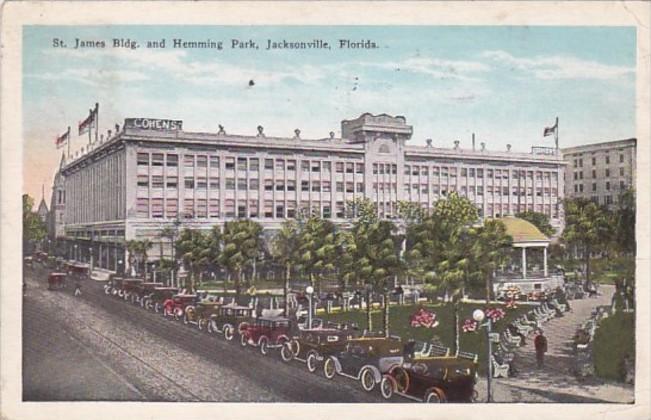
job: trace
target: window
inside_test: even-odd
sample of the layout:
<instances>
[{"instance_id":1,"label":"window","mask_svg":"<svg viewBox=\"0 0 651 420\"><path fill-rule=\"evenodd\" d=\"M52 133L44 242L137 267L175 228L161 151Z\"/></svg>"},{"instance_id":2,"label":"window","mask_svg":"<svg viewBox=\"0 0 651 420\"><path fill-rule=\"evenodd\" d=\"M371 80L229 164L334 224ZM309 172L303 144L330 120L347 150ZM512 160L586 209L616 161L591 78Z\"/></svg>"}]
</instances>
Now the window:
<instances>
[{"instance_id":1,"label":"window","mask_svg":"<svg viewBox=\"0 0 651 420\"><path fill-rule=\"evenodd\" d=\"M257 158L250 158L248 163L249 169L250 171L257 172L259 171L259 159Z\"/></svg>"},{"instance_id":2,"label":"window","mask_svg":"<svg viewBox=\"0 0 651 420\"><path fill-rule=\"evenodd\" d=\"M146 175L138 175L137 179L137 183L138 187L148 187L149 185L149 177Z\"/></svg>"},{"instance_id":3,"label":"window","mask_svg":"<svg viewBox=\"0 0 651 420\"><path fill-rule=\"evenodd\" d=\"M610 182L607 181L606 184L606 190L609 191L610 191Z\"/></svg>"},{"instance_id":4,"label":"window","mask_svg":"<svg viewBox=\"0 0 651 420\"><path fill-rule=\"evenodd\" d=\"M613 204L613 199L611 195L606 195L608 196L605 196L606 205L610 205Z\"/></svg>"},{"instance_id":5,"label":"window","mask_svg":"<svg viewBox=\"0 0 651 420\"><path fill-rule=\"evenodd\" d=\"M258 190L259 188L259 181L256 177L256 179L251 178L253 179L249 179L249 189L252 190Z\"/></svg>"},{"instance_id":6,"label":"window","mask_svg":"<svg viewBox=\"0 0 651 420\"><path fill-rule=\"evenodd\" d=\"M486 173L487 177L487 178L492 179L493 177L493 170L491 169L487 169Z\"/></svg>"},{"instance_id":7,"label":"window","mask_svg":"<svg viewBox=\"0 0 651 420\"><path fill-rule=\"evenodd\" d=\"M346 173L353 173L354 171L354 164L351 162L347 162L346 165Z\"/></svg>"},{"instance_id":8,"label":"window","mask_svg":"<svg viewBox=\"0 0 651 420\"><path fill-rule=\"evenodd\" d=\"M331 192L331 185L330 181L323 181L322 186L322 191L325 192Z\"/></svg>"},{"instance_id":9,"label":"window","mask_svg":"<svg viewBox=\"0 0 651 420\"><path fill-rule=\"evenodd\" d=\"M287 214L287 218L295 218L296 216L296 202L292 201L288 201L290 202L287 202L287 208L286 212Z\"/></svg>"},{"instance_id":10,"label":"window","mask_svg":"<svg viewBox=\"0 0 651 420\"><path fill-rule=\"evenodd\" d=\"M225 181L225 189L228 190L234 190L235 188L235 179L233 178L226 178Z\"/></svg>"},{"instance_id":11,"label":"window","mask_svg":"<svg viewBox=\"0 0 651 420\"><path fill-rule=\"evenodd\" d=\"M358 182L357 185L357 192L362 193L364 192L364 183Z\"/></svg>"},{"instance_id":12,"label":"window","mask_svg":"<svg viewBox=\"0 0 651 420\"><path fill-rule=\"evenodd\" d=\"M310 166L310 162L308 161L301 161L301 171L305 172L309 172Z\"/></svg>"},{"instance_id":13,"label":"window","mask_svg":"<svg viewBox=\"0 0 651 420\"><path fill-rule=\"evenodd\" d=\"M168 154L166 163L168 167L177 167L178 165L178 155L174 154Z\"/></svg>"},{"instance_id":14,"label":"window","mask_svg":"<svg viewBox=\"0 0 651 420\"><path fill-rule=\"evenodd\" d=\"M606 155L605 158L605 162L606 164L610 164L610 159L609 155Z\"/></svg>"},{"instance_id":15,"label":"window","mask_svg":"<svg viewBox=\"0 0 651 420\"><path fill-rule=\"evenodd\" d=\"M210 162L210 167L213 169L218 169L220 165L219 162L219 156L210 156L209 160Z\"/></svg>"},{"instance_id":16,"label":"window","mask_svg":"<svg viewBox=\"0 0 651 420\"><path fill-rule=\"evenodd\" d=\"M256 200L249 200L249 217L253 218L257 218L259 216L258 213L258 201Z\"/></svg>"},{"instance_id":17,"label":"window","mask_svg":"<svg viewBox=\"0 0 651 420\"><path fill-rule=\"evenodd\" d=\"M461 175L462 177L466 177L467 175L467 168L461 168Z\"/></svg>"},{"instance_id":18,"label":"window","mask_svg":"<svg viewBox=\"0 0 651 420\"><path fill-rule=\"evenodd\" d=\"M284 218L285 216L285 209L284 205L281 204L276 206L276 218Z\"/></svg>"},{"instance_id":19,"label":"window","mask_svg":"<svg viewBox=\"0 0 651 420\"><path fill-rule=\"evenodd\" d=\"M265 191L273 191L273 180L271 179L266 179L265 182Z\"/></svg>"},{"instance_id":20,"label":"window","mask_svg":"<svg viewBox=\"0 0 651 420\"><path fill-rule=\"evenodd\" d=\"M228 170L234 170L235 168L235 159L232 157L229 157L225 158L225 169Z\"/></svg>"},{"instance_id":21,"label":"window","mask_svg":"<svg viewBox=\"0 0 651 420\"><path fill-rule=\"evenodd\" d=\"M344 169L344 166L343 162L336 162L335 166L336 170L336 173L343 173Z\"/></svg>"},{"instance_id":22,"label":"window","mask_svg":"<svg viewBox=\"0 0 651 420\"><path fill-rule=\"evenodd\" d=\"M312 172L320 172L321 168L320 162L316 161L314 161L312 162L312 166L311 168Z\"/></svg>"},{"instance_id":23,"label":"window","mask_svg":"<svg viewBox=\"0 0 651 420\"><path fill-rule=\"evenodd\" d=\"M419 167L417 166L413 166L412 169L412 175L419 175Z\"/></svg>"},{"instance_id":24,"label":"window","mask_svg":"<svg viewBox=\"0 0 651 420\"><path fill-rule=\"evenodd\" d=\"M625 185L625 181L620 181L620 189L623 190L626 188Z\"/></svg>"},{"instance_id":25,"label":"window","mask_svg":"<svg viewBox=\"0 0 651 420\"><path fill-rule=\"evenodd\" d=\"M296 181L294 180L288 180L287 183L287 191L295 191L296 189Z\"/></svg>"},{"instance_id":26,"label":"window","mask_svg":"<svg viewBox=\"0 0 651 420\"><path fill-rule=\"evenodd\" d=\"M197 167L200 168L207 168L208 164L207 156L203 155L199 155L201 156L197 156Z\"/></svg>"},{"instance_id":27,"label":"window","mask_svg":"<svg viewBox=\"0 0 651 420\"><path fill-rule=\"evenodd\" d=\"M393 164L391 166L391 173L395 175L396 173L397 175L397 165Z\"/></svg>"},{"instance_id":28,"label":"window","mask_svg":"<svg viewBox=\"0 0 651 420\"><path fill-rule=\"evenodd\" d=\"M137 156L137 165L142 166L140 165L145 165L145 166L149 165L149 154L147 153L138 153Z\"/></svg>"},{"instance_id":29,"label":"window","mask_svg":"<svg viewBox=\"0 0 651 420\"><path fill-rule=\"evenodd\" d=\"M273 159L265 159L265 169L273 170L274 168Z\"/></svg>"},{"instance_id":30,"label":"window","mask_svg":"<svg viewBox=\"0 0 651 420\"><path fill-rule=\"evenodd\" d=\"M380 164L379 167L379 174L383 174L385 173L385 169L384 165Z\"/></svg>"},{"instance_id":31,"label":"window","mask_svg":"<svg viewBox=\"0 0 651 420\"><path fill-rule=\"evenodd\" d=\"M207 208L207 201L205 198L201 198L197 200L197 217L200 218L206 218L208 213Z\"/></svg>"},{"instance_id":32,"label":"window","mask_svg":"<svg viewBox=\"0 0 651 420\"><path fill-rule=\"evenodd\" d=\"M483 188L482 186L478 186L477 189L477 195L483 195L484 191L483 192Z\"/></svg>"},{"instance_id":33,"label":"window","mask_svg":"<svg viewBox=\"0 0 651 420\"><path fill-rule=\"evenodd\" d=\"M625 155L621 154L619 156L619 161L620 163L624 163L624 156Z\"/></svg>"},{"instance_id":34,"label":"window","mask_svg":"<svg viewBox=\"0 0 651 420\"><path fill-rule=\"evenodd\" d=\"M353 193L354 191L354 183L352 182L346 182L346 192L349 193Z\"/></svg>"},{"instance_id":35,"label":"window","mask_svg":"<svg viewBox=\"0 0 651 420\"><path fill-rule=\"evenodd\" d=\"M148 211L149 202L148 198L138 198L136 207L137 213L137 217L145 217L145 218L149 216Z\"/></svg>"},{"instance_id":36,"label":"window","mask_svg":"<svg viewBox=\"0 0 651 420\"><path fill-rule=\"evenodd\" d=\"M303 181L305 180L301 181L301 191L309 191L309 181Z\"/></svg>"},{"instance_id":37,"label":"window","mask_svg":"<svg viewBox=\"0 0 651 420\"><path fill-rule=\"evenodd\" d=\"M477 178L483 178L484 176L484 174L483 169L477 169Z\"/></svg>"},{"instance_id":38,"label":"window","mask_svg":"<svg viewBox=\"0 0 651 420\"><path fill-rule=\"evenodd\" d=\"M356 166L356 173L360 174L364 173L364 164L362 163L357 163Z\"/></svg>"},{"instance_id":39,"label":"window","mask_svg":"<svg viewBox=\"0 0 651 420\"><path fill-rule=\"evenodd\" d=\"M322 213L322 217L326 219L332 218L331 217L331 207L328 205L327 205L323 207Z\"/></svg>"},{"instance_id":40,"label":"window","mask_svg":"<svg viewBox=\"0 0 651 420\"><path fill-rule=\"evenodd\" d=\"M217 177L210 177L209 180L209 188L212 190L219 190L220 187L219 182L219 178Z\"/></svg>"},{"instance_id":41,"label":"window","mask_svg":"<svg viewBox=\"0 0 651 420\"><path fill-rule=\"evenodd\" d=\"M275 190L278 191L285 191L285 185L284 180L276 180Z\"/></svg>"},{"instance_id":42,"label":"window","mask_svg":"<svg viewBox=\"0 0 651 420\"><path fill-rule=\"evenodd\" d=\"M207 179L204 177L198 177L196 181L196 188L199 189L204 189L204 191L207 187Z\"/></svg>"},{"instance_id":43,"label":"window","mask_svg":"<svg viewBox=\"0 0 651 420\"><path fill-rule=\"evenodd\" d=\"M596 177L596 170L593 169L592 172L592 178L595 179L596 179L597 175Z\"/></svg>"},{"instance_id":44,"label":"window","mask_svg":"<svg viewBox=\"0 0 651 420\"><path fill-rule=\"evenodd\" d=\"M275 164L275 169L278 170L284 171L285 169L285 161L282 159L276 159Z\"/></svg>"},{"instance_id":45,"label":"window","mask_svg":"<svg viewBox=\"0 0 651 420\"><path fill-rule=\"evenodd\" d=\"M167 188L170 189L176 189L178 184L178 178L175 176L168 176L167 179Z\"/></svg>"},{"instance_id":46,"label":"window","mask_svg":"<svg viewBox=\"0 0 651 420\"><path fill-rule=\"evenodd\" d=\"M186 218L193 218L194 216L194 200L190 198L190 199L186 198L185 200L184 198L184 210L183 210L185 219Z\"/></svg>"},{"instance_id":47,"label":"window","mask_svg":"<svg viewBox=\"0 0 651 420\"><path fill-rule=\"evenodd\" d=\"M579 192L581 192L582 194L583 190L583 184L579 184Z\"/></svg>"},{"instance_id":48,"label":"window","mask_svg":"<svg viewBox=\"0 0 651 420\"><path fill-rule=\"evenodd\" d=\"M578 173L576 172L573 173L574 179L574 180L578 180Z\"/></svg>"},{"instance_id":49,"label":"window","mask_svg":"<svg viewBox=\"0 0 651 420\"><path fill-rule=\"evenodd\" d=\"M593 192L597 190L597 185L596 183L592 183L592 190Z\"/></svg>"},{"instance_id":50,"label":"window","mask_svg":"<svg viewBox=\"0 0 651 420\"><path fill-rule=\"evenodd\" d=\"M296 169L296 160L288 160L287 163L287 168L286 166L287 171L295 171Z\"/></svg>"},{"instance_id":51,"label":"window","mask_svg":"<svg viewBox=\"0 0 651 420\"><path fill-rule=\"evenodd\" d=\"M152 188L163 188L164 184L163 177L162 175L155 175L153 176L152 177ZM161 204L161 212L162 210L162 202Z\"/></svg>"},{"instance_id":52,"label":"window","mask_svg":"<svg viewBox=\"0 0 651 420\"><path fill-rule=\"evenodd\" d=\"M578 184L575 184L574 187L574 192L577 193L578 191Z\"/></svg>"},{"instance_id":53,"label":"window","mask_svg":"<svg viewBox=\"0 0 651 420\"><path fill-rule=\"evenodd\" d=\"M331 171L331 162L327 161L328 162L323 162L323 171L330 173Z\"/></svg>"},{"instance_id":54,"label":"window","mask_svg":"<svg viewBox=\"0 0 651 420\"><path fill-rule=\"evenodd\" d=\"M336 182L336 192L343 192L343 182Z\"/></svg>"},{"instance_id":55,"label":"window","mask_svg":"<svg viewBox=\"0 0 651 420\"><path fill-rule=\"evenodd\" d=\"M344 216L344 203L340 201L337 201L335 206L336 212L335 216L338 218L343 218Z\"/></svg>"},{"instance_id":56,"label":"window","mask_svg":"<svg viewBox=\"0 0 651 420\"><path fill-rule=\"evenodd\" d=\"M184 155L184 167L189 168L195 167L194 166L194 155Z\"/></svg>"},{"instance_id":57,"label":"window","mask_svg":"<svg viewBox=\"0 0 651 420\"><path fill-rule=\"evenodd\" d=\"M247 169L247 158L242 157L238 157L237 160L237 169L241 171L246 171Z\"/></svg>"},{"instance_id":58,"label":"window","mask_svg":"<svg viewBox=\"0 0 651 420\"><path fill-rule=\"evenodd\" d=\"M607 169L605 171L605 176L608 177L610 176L610 171L611 170Z\"/></svg>"},{"instance_id":59,"label":"window","mask_svg":"<svg viewBox=\"0 0 651 420\"><path fill-rule=\"evenodd\" d=\"M215 199L211 198L208 203L209 204L208 211L208 217L215 218L219 217L219 199Z\"/></svg>"},{"instance_id":60,"label":"window","mask_svg":"<svg viewBox=\"0 0 651 420\"><path fill-rule=\"evenodd\" d=\"M273 216L273 201L271 200L265 200L264 205L264 217L268 218L272 218Z\"/></svg>"},{"instance_id":61,"label":"window","mask_svg":"<svg viewBox=\"0 0 651 420\"><path fill-rule=\"evenodd\" d=\"M592 165L595 166L596 164L596 157L592 157Z\"/></svg>"},{"instance_id":62,"label":"window","mask_svg":"<svg viewBox=\"0 0 651 420\"><path fill-rule=\"evenodd\" d=\"M573 167L576 168L577 168L578 164L578 162L575 158L573 161Z\"/></svg>"},{"instance_id":63,"label":"window","mask_svg":"<svg viewBox=\"0 0 651 420\"><path fill-rule=\"evenodd\" d=\"M312 192L320 192L321 190L321 188L320 181L312 181Z\"/></svg>"},{"instance_id":64,"label":"window","mask_svg":"<svg viewBox=\"0 0 651 420\"><path fill-rule=\"evenodd\" d=\"M245 178L238 178L237 181L237 186L238 190L243 191L247 190L247 179Z\"/></svg>"},{"instance_id":65,"label":"window","mask_svg":"<svg viewBox=\"0 0 651 420\"><path fill-rule=\"evenodd\" d=\"M173 199L167 198L166 201L166 214L167 218L176 218L178 213L178 201L177 199Z\"/></svg>"},{"instance_id":66,"label":"window","mask_svg":"<svg viewBox=\"0 0 651 420\"><path fill-rule=\"evenodd\" d=\"M194 187L194 178L192 177L185 177L184 180L184 187L187 189L193 189Z\"/></svg>"},{"instance_id":67,"label":"window","mask_svg":"<svg viewBox=\"0 0 651 420\"><path fill-rule=\"evenodd\" d=\"M622 167L620 168L619 169L619 174L620 176L624 176L625 172L624 168Z\"/></svg>"},{"instance_id":68,"label":"window","mask_svg":"<svg viewBox=\"0 0 651 420\"><path fill-rule=\"evenodd\" d=\"M242 200L240 200L239 202L238 200L237 211L237 217L240 218L246 218L247 216L247 210L246 201Z\"/></svg>"},{"instance_id":69,"label":"window","mask_svg":"<svg viewBox=\"0 0 651 420\"><path fill-rule=\"evenodd\" d=\"M160 153L155 153L153 154L152 155L152 166L163 166L164 164L164 154ZM159 217L162 217L162 203L161 206L161 216Z\"/></svg>"},{"instance_id":70,"label":"window","mask_svg":"<svg viewBox=\"0 0 651 420\"><path fill-rule=\"evenodd\" d=\"M579 159L579 167L583 167L583 159L581 159L583 158Z\"/></svg>"},{"instance_id":71,"label":"window","mask_svg":"<svg viewBox=\"0 0 651 420\"><path fill-rule=\"evenodd\" d=\"M579 178L582 179L583 179L583 171L580 171L579 174Z\"/></svg>"},{"instance_id":72,"label":"window","mask_svg":"<svg viewBox=\"0 0 651 420\"><path fill-rule=\"evenodd\" d=\"M235 200L231 199L227 199L224 203L224 207L225 217L230 218L228 217L232 218L235 217Z\"/></svg>"}]
</instances>

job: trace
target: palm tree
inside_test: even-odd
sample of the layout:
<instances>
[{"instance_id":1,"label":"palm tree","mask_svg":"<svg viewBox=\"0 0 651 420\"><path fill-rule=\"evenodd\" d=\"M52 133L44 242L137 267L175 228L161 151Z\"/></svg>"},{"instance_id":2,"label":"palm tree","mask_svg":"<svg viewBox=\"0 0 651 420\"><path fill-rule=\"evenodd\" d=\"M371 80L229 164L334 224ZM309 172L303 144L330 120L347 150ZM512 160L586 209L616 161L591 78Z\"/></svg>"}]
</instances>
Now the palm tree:
<instances>
[{"instance_id":1,"label":"palm tree","mask_svg":"<svg viewBox=\"0 0 651 420\"><path fill-rule=\"evenodd\" d=\"M273 257L277 262L285 267L285 279L283 288L285 303L285 315L288 315L288 300L289 284L293 266L298 263L300 242L299 243L300 236L299 225L296 221L287 219L282 225L281 230L277 233L272 242L271 253Z\"/></svg>"},{"instance_id":2,"label":"palm tree","mask_svg":"<svg viewBox=\"0 0 651 420\"><path fill-rule=\"evenodd\" d=\"M303 270L308 273L311 285L317 287L317 293L320 293L322 281L326 273L333 272L336 266L337 258L337 239L335 226L331 221L325 220L315 216L311 216L305 223L300 235L300 245L298 251L300 254L300 264Z\"/></svg>"},{"instance_id":3,"label":"palm tree","mask_svg":"<svg viewBox=\"0 0 651 420\"><path fill-rule=\"evenodd\" d=\"M208 235L198 230L185 229L180 235L176 247L181 258L189 273L188 280L186 287L190 292L194 291L195 277L200 274L211 261L211 255L212 251L210 242L211 240L211 235Z\"/></svg>"},{"instance_id":4,"label":"palm tree","mask_svg":"<svg viewBox=\"0 0 651 420\"><path fill-rule=\"evenodd\" d=\"M258 257L261 246L261 238L262 228L259 223L249 220L244 219L231 221L225 223L222 237L223 246L218 258L218 262L223 266L227 268L234 277L235 281L236 293L239 296L241 292L241 280L243 270L250 265L254 258Z\"/></svg>"},{"instance_id":5,"label":"palm tree","mask_svg":"<svg viewBox=\"0 0 651 420\"><path fill-rule=\"evenodd\" d=\"M511 236L506 233L506 229L503 223L498 220L486 220L483 226L477 229L477 235L471 248L470 252L473 257L474 269L474 278L482 279L486 289L486 301L487 305L490 303L492 290L492 278L497 268L505 264L508 258L508 253L511 248L513 240Z\"/></svg>"}]
</instances>

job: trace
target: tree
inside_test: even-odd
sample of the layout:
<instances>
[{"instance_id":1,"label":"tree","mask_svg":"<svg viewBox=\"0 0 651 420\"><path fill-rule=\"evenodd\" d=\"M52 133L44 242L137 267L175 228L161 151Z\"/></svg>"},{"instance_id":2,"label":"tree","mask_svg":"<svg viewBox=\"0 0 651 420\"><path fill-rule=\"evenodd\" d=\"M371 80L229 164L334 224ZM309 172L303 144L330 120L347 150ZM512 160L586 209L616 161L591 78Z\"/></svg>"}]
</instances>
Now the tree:
<instances>
[{"instance_id":1,"label":"tree","mask_svg":"<svg viewBox=\"0 0 651 420\"><path fill-rule=\"evenodd\" d=\"M32 211L34 203L34 200L27 194L22 195L23 213L23 244L24 252L26 252L28 247L43 240L47 234L47 229L46 225L38 215L38 214Z\"/></svg>"},{"instance_id":2,"label":"tree","mask_svg":"<svg viewBox=\"0 0 651 420\"><path fill-rule=\"evenodd\" d=\"M317 288L317 293L321 292L321 283L326 273L334 271L336 264L338 255L337 250L337 235L335 227L331 221L325 220L315 216L311 216L305 223L301 231L299 243L300 263L301 267L309 276L311 285Z\"/></svg>"},{"instance_id":3,"label":"tree","mask_svg":"<svg viewBox=\"0 0 651 420\"><path fill-rule=\"evenodd\" d=\"M614 223L615 227L614 231L615 235L614 239L615 245L618 251L624 254L635 255L636 251L636 240L635 236L636 216L636 195L635 190L631 188L623 192L619 198L618 205L614 212Z\"/></svg>"},{"instance_id":4,"label":"tree","mask_svg":"<svg viewBox=\"0 0 651 420\"><path fill-rule=\"evenodd\" d=\"M184 229L180 234L176 244L176 250L188 272L188 282L184 285L189 292L193 292L195 287L195 279L207 266L212 261L213 249L210 245L214 235L205 233L199 230L191 229Z\"/></svg>"},{"instance_id":5,"label":"tree","mask_svg":"<svg viewBox=\"0 0 651 420\"><path fill-rule=\"evenodd\" d=\"M586 270L586 281L590 282L590 268L591 257L594 252L600 251L605 249L611 238L611 232L610 219L606 210L600 207L592 201L581 198L567 199L564 204L565 208L566 226L562 235L562 239L568 244L577 247L582 253Z\"/></svg>"},{"instance_id":6,"label":"tree","mask_svg":"<svg viewBox=\"0 0 651 420\"><path fill-rule=\"evenodd\" d=\"M477 207L468 198L459 196L457 192L451 192L446 199L438 200L434 207L434 216L442 219L453 225L460 226L469 225L477 222L479 218Z\"/></svg>"},{"instance_id":7,"label":"tree","mask_svg":"<svg viewBox=\"0 0 651 420\"><path fill-rule=\"evenodd\" d=\"M241 292L241 280L243 271L252 265L254 258L258 257L260 251L261 243L262 226L259 223L246 219L230 221L225 223L222 235L222 249L218 258L218 263L227 269L234 278L236 291L236 295L239 296Z\"/></svg>"},{"instance_id":8,"label":"tree","mask_svg":"<svg viewBox=\"0 0 651 420\"><path fill-rule=\"evenodd\" d=\"M471 248L472 262L474 267L471 271L473 275L484 283L486 288L486 305L490 303L492 288L492 280L494 273L498 268L506 263L508 259L508 252L512 246L513 240L511 236L507 234L504 224L498 220L486 220L483 226L477 229L473 244Z\"/></svg>"},{"instance_id":9,"label":"tree","mask_svg":"<svg viewBox=\"0 0 651 420\"><path fill-rule=\"evenodd\" d=\"M289 282L291 277L292 269L299 263L300 234L299 225L296 221L289 219L283 223L281 228L272 241L271 253L274 259L285 268L285 278L283 290L285 301L285 315L288 316L288 302Z\"/></svg>"},{"instance_id":10,"label":"tree","mask_svg":"<svg viewBox=\"0 0 651 420\"><path fill-rule=\"evenodd\" d=\"M544 234L549 237L553 236L555 234L555 230L552 226L549 218L546 214L532 211L528 211L524 212L516 213L516 217L523 219L531 223L535 226Z\"/></svg>"},{"instance_id":11,"label":"tree","mask_svg":"<svg viewBox=\"0 0 651 420\"><path fill-rule=\"evenodd\" d=\"M144 264L144 275L146 279L147 273L147 269L146 265L148 256L148 252L153 246L153 242L147 238L142 240L131 240L127 241L127 250L129 254L129 265L132 269L134 261L136 266L136 272L138 272L140 264Z\"/></svg>"}]
</instances>

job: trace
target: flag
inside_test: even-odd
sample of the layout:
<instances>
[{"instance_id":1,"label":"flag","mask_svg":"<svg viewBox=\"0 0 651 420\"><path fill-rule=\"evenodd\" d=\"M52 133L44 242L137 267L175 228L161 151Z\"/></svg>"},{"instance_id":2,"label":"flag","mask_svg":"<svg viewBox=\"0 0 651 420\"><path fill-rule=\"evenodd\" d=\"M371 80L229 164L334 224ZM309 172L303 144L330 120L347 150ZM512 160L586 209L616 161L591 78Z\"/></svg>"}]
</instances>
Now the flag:
<instances>
[{"instance_id":1,"label":"flag","mask_svg":"<svg viewBox=\"0 0 651 420\"><path fill-rule=\"evenodd\" d=\"M543 135L544 137L555 134L558 126L557 123L554 126L550 127L545 127L544 129L544 133Z\"/></svg>"},{"instance_id":2,"label":"flag","mask_svg":"<svg viewBox=\"0 0 651 420\"><path fill-rule=\"evenodd\" d=\"M65 133L55 139L55 142L57 149L63 146L69 139L69 131L66 131Z\"/></svg>"},{"instance_id":3,"label":"flag","mask_svg":"<svg viewBox=\"0 0 651 420\"><path fill-rule=\"evenodd\" d=\"M94 110L90 109L89 115L86 119L80 122L78 126L79 135L89 132L91 128L96 128L97 120L97 108Z\"/></svg>"}]
</instances>

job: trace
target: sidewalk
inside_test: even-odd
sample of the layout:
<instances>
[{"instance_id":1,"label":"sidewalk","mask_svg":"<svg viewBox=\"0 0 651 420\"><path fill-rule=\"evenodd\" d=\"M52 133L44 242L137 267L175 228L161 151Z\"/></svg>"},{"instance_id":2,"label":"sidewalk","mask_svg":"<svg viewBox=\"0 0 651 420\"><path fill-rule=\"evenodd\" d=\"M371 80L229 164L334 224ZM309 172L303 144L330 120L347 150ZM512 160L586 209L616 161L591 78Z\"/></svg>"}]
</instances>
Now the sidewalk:
<instances>
[{"instance_id":1,"label":"sidewalk","mask_svg":"<svg viewBox=\"0 0 651 420\"><path fill-rule=\"evenodd\" d=\"M634 401L634 386L612 383L605 383L597 378L578 379L573 373L574 362L573 343L573 336L579 326L590 318L591 312L598 306L610 304L614 290L614 286L603 285L600 289L600 296L569 301L573 311L565 313L563 317L553 319L541 326L548 341L548 351L545 356L545 366L541 369L537 369L533 339L530 335L525 345L516 351L515 365L518 372L518 377L494 379L495 383L507 386L515 392L532 392L549 397L558 402L579 402L582 398L586 402L607 402L630 403Z\"/></svg>"}]
</instances>

